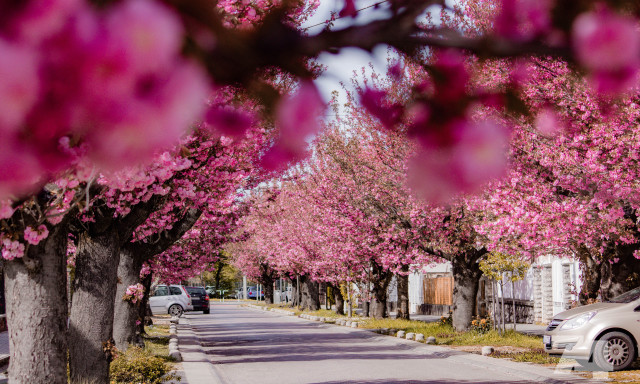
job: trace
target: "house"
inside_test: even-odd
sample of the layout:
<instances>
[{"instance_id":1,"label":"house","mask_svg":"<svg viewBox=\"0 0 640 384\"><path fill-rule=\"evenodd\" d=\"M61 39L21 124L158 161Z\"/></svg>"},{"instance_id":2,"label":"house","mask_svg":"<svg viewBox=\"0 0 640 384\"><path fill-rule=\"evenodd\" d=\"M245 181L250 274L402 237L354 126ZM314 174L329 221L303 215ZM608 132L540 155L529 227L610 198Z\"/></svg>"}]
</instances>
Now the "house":
<instances>
[{"instance_id":1,"label":"house","mask_svg":"<svg viewBox=\"0 0 640 384\"><path fill-rule=\"evenodd\" d=\"M507 281L504 286L505 308L505 316L507 321L511 321L512 313L512 299L515 299L517 321L529 323L548 323L554 315L569 308L577 302L581 286L580 267L578 262L569 258L562 258L555 256L540 256L529 270L523 280L515 282L512 287L511 283ZM409 289L410 313L415 314L446 315L452 308L453 300L453 277L450 263L447 262L428 266L409 275ZM493 302L494 284L484 276L480 282L479 291L477 299L477 314L482 317L489 316L494 309ZM495 289L497 298L501 298L503 294L497 283ZM495 311L499 316L500 306L496 305ZM398 296L390 292L390 300Z\"/></svg>"}]
</instances>

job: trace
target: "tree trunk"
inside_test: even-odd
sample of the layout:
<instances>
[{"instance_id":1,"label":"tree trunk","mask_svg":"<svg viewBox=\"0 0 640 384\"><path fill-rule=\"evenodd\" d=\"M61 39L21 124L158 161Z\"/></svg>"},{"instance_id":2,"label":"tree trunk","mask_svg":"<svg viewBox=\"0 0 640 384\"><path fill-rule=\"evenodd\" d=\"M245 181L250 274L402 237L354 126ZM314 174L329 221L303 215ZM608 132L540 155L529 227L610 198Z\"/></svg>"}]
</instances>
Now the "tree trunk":
<instances>
[{"instance_id":1,"label":"tree trunk","mask_svg":"<svg viewBox=\"0 0 640 384\"><path fill-rule=\"evenodd\" d=\"M148 273L141 281L141 282L144 287L144 294L143 299L138 307L138 317L143 319L142 323L136 324L137 334L141 335L141 336L145 334L145 325L152 325L153 323L151 319L152 314L149 305L149 301L150 291L153 279L152 277L152 273Z\"/></svg>"},{"instance_id":2,"label":"tree trunk","mask_svg":"<svg viewBox=\"0 0 640 384\"><path fill-rule=\"evenodd\" d=\"M263 284L263 288L264 298L265 304L269 305L274 303L274 293L273 284L273 280L272 278L270 282L264 282Z\"/></svg>"},{"instance_id":3,"label":"tree trunk","mask_svg":"<svg viewBox=\"0 0 640 384\"><path fill-rule=\"evenodd\" d=\"M497 328L497 291L496 284L495 280L491 279L492 293L492 309L493 329L496 330Z\"/></svg>"},{"instance_id":4,"label":"tree trunk","mask_svg":"<svg viewBox=\"0 0 640 384\"><path fill-rule=\"evenodd\" d=\"M374 262L371 263L372 275L372 293L375 300L375 304L372 311L372 317L379 319L388 317L387 306L387 295L388 287L393 276L390 272L386 270L381 266Z\"/></svg>"},{"instance_id":5,"label":"tree trunk","mask_svg":"<svg viewBox=\"0 0 640 384\"><path fill-rule=\"evenodd\" d=\"M479 281L482 275L481 271L478 264L478 259L487 252L484 249L460 255L454 255L451 259L454 280L453 299L453 326L456 331L465 331L469 329L471 322L476 311L476 301L479 285Z\"/></svg>"},{"instance_id":6,"label":"tree trunk","mask_svg":"<svg viewBox=\"0 0 640 384\"><path fill-rule=\"evenodd\" d=\"M68 227L66 220L50 229L49 236L37 245L28 247L24 258L4 262L6 308L11 355L9 367L9 382L13 384L67 384L67 378L67 264L66 259Z\"/></svg>"},{"instance_id":7,"label":"tree trunk","mask_svg":"<svg viewBox=\"0 0 640 384\"><path fill-rule=\"evenodd\" d=\"M600 291L602 294L602 300L606 301L638 286L640 279L640 263L633 255L634 251L639 250L639 244L618 244L613 247L612 251L604 255L604 260L600 263L601 279Z\"/></svg>"},{"instance_id":8,"label":"tree trunk","mask_svg":"<svg viewBox=\"0 0 640 384\"><path fill-rule=\"evenodd\" d=\"M109 229L99 234L91 236L85 232L80 235L76 260L76 272L69 329L70 333L69 342L69 363L71 382L81 384L109 384L109 366L113 356L113 327L114 305L120 244L117 230Z\"/></svg>"},{"instance_id":9,"label":"tree trunk","mask_svg":"<svg viewBox=\"0 0 640 384\"><path fill-rule=\"evenodd\" d=\"M301 305L303 310L316 311L320 309L320 301L319 297L318 284L305 275L300 278L301 292L302 296Z\"/></svg>"},{"instance_id":10,"label":"tree trunk","mask_svg":"<svg viewBox=\"0 0 640 384\"><path fill-rule=\"evenodd\" d=\"M225 264L221 261L217 261L217 266L214 283L215 288L214 288L216 292L220 289L221 275L223 269Z\"/></svg>"},{"instance_id":11,"label":"tree trunk","mask_svg":"<svg viewBox=\"0 0 640 384\"><path fill-rule=\"evenodd\" d=\"M142 268L143 258L139 255L134 255L128 247L122 247L117 271L117 284L114 305L114 314L113 337L115 341L116 348L121 351L125 351L131 343L140 346L145 346L136 326L136 321L143 321L145 317L140 317L140 302L135 304L122 298L129 286L140 283L140 272Z\"/></svg>"},{"instance_id":12,"label":"tree trunk","mask_svg":"<svg viewBox=\"0 0 640 384\"><path fill-rule=\"evenodd\" d=\"M600 291L600 286L601 276L600 267L596 262L586 247L580 247L577 251L578 258L579 258L582 277L582 282L583 282L579 296L579 302L583 305L593 302L597 299Z\"/></svg>"},{"instance_id":13,"label":"tree trunk","mask_svg":"<svg viewBox=\"0 0 640 384\"><path fill-rule=\"evenodd\" d=\"M501 298L501 315L502 331L503 335L506 330L505 314L504 295L504 282L502 281L500 282Z\"/></svg>"},{"instance_id":14,"label":"tree trunk","mask_svg":"<svg viewBox=\"0 0 640 384\"><path fill-rule=\"evenodd\" d=\"M298 277L290 279L292 288L291 296L292 294L291 301L291 307L298 307L300 306L299 293L299 286L298 288L299 278Z\"/></svg>"},{"instance_id":15,"label":"tree trunk","mask_svg":"<svg viewBox=\"0 0 640 384\"><path fill-rule=\"evenodd\" d=\"M396 318L410 320L409 307L409 279L408 272L409 266L404 264L401 268L402 273L397 275L397 282L398 302L397 313Z\"/></svg>"},{"instance_id":16,"label":"tree trunk","mask_svg":"<svg viewBox=\"0 0 640 384\"><path fill-rule=\"evenodd\" d=\"M515 283L512 279L511 283L512 289L512 314L513 330L516 331L517 321L516 316L516 312L515 293Z\"/></svg>"},{"instance_id":17,"label":"tree trunk","mask_svg":"<svg viewBox=\"0 0 640 384\"><path fill-rule=\"evenodd\" d=\"M333 286L332 289L334 299L335 303L335 313L339 315L344 315L344 299L342 295L341 290L339 286Z\"/></svg>"}]
</instances>

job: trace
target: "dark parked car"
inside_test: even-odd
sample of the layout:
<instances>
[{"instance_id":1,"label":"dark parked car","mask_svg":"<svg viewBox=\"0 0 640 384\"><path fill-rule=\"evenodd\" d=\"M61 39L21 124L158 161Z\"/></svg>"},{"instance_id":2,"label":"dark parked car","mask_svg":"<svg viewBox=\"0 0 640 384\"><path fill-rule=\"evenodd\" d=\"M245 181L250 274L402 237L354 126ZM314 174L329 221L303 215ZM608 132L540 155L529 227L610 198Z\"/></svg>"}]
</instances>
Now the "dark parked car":
<instances>
[{"instance_id":1,"label":"dark parked car","mask_svg":"<svg viewBox=\"0 0 640 384\"><path fill-rule=\"evenodd\" d=\"M201 287L186 287L188 292L191 297L193 308L194 311L203 311L204 314L210 314L210 303L209 296L205 288Z\"/></svg>"}]
</instances>

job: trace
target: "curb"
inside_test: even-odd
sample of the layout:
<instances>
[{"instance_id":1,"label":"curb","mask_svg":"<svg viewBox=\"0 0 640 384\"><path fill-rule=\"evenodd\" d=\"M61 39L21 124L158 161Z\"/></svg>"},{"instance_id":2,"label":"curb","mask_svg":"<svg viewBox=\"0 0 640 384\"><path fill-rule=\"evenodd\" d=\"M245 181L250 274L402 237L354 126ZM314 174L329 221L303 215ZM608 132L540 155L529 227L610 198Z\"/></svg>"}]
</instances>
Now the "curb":
<instances>
[{"instance_id":1,"label":"curb","mask_svg":"<svg viewBox=\"0 0 640 384\"><path fill-rule=\"evenodd\" d=\"M182 357L178 345L177 325L179 322L179 317L172 317L170 321L170 327L169 332L170 336L169 345L169 356L173 358L178 362L182 361Z\"/></svg>"}]
</instances>

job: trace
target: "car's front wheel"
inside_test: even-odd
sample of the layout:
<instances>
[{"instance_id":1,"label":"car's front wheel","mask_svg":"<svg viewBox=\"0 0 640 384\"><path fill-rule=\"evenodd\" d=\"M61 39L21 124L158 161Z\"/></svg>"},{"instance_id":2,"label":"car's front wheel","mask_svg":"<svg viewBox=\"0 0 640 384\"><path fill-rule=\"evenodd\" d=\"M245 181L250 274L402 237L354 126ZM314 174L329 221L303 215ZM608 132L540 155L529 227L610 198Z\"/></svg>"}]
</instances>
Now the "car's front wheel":
<instances>
[{"instance_id":1,"label":"car's front wheel","mask_svg":"<svg viewBox=\"0 0 640 384\"><path fill-rule=\"evenodd\" d=\"M609 332L600 338L597 342L594 351L593 360L599 368L605 371L617 371L626 369L633 363L636 353L634 344L630 337L626 334L621 332Z\"/></svg>"},{"instance_id":2,"label":"car's front wheel","mask_svg":"<svg viewBox=\"0 0 640 384\"><path fill-rule=\"evenodd\" d=\"M171 316L181 317L184 312L183 308L179 305L178 304L174 304L170 306L168 311Z\"/></svg>"},{"instance_id":3,"label":"car's front wheel","mask_svg":"<svg viewBox=\"0 0 640 384\"><path fill-rule=\"evenodd\" d=\"M587 359L575 359L578 364L585 370L592 371L599 370L599 368L596 364L592 362Z\"/></svg>"}]
</instances>

